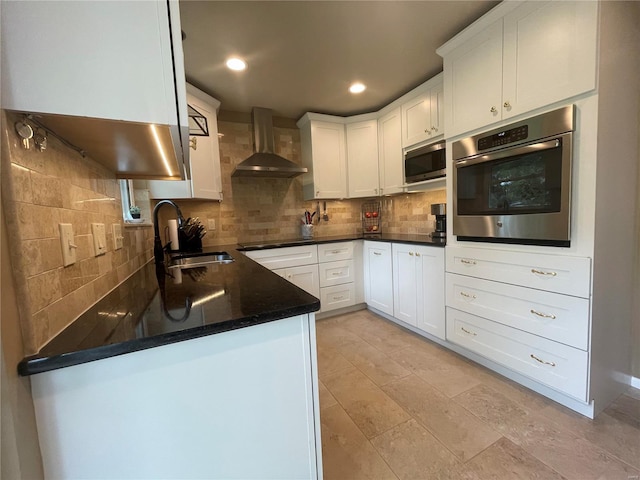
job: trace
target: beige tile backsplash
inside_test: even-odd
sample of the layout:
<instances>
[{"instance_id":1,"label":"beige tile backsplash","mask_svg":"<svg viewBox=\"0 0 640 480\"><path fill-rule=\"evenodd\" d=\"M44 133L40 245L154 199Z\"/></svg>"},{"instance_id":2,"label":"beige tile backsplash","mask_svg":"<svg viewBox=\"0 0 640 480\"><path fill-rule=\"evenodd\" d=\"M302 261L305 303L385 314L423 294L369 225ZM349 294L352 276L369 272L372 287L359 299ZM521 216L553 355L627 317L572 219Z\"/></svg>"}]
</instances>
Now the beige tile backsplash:
<instances>
[{"instance_id":1,"label":"beige tile backsplash","mask_svg":"<svg viewBox=\"0 0 640 480\"><path fill-rule=\"evenodd\" d=\"M124 248L114 252L112 243L111 224L122 223L120 189L114 175L89 158L84 158L49 135L47 150L40 152L32 145L30 150L23 149L13 127L17 117L13 114L3 112L2 133L2 196L8 228L12 265L20 309L20 317L26 353L34 353L84 311L140 267L152 256L152 229L148 227L124 227ZM75 242L78 246L76 264L63 268L58 223L69 223L73 225ZM106 225L108 250L105 255L94 257L91 228L93 222Z\"/></svg>"},{"instance_id":2,"label":"beige tile backsplash","mask_svg":"<svg viewBox=\"0 0 640 480\"><path fill-rule=\"evenodd\" d=\"M232 244L240 242L265 241L300 237L300 219L305 210L316 211L316 202L303 201L301 177L290 179L244 178L232 178L231 174L235 166L253 153L250 124L220 121L218 127L221 134L220 144L223 196L222 203L192 200L181 200L177 201L185 217L198 217L206 227L209 219L215 220L216 229L207 233L203 240L205 246ZM446 202L446 192L442 189L428 192L407 194L377 199L383 203L382 231L390 233L410 233L425 234L433 231L435 218L430 215L430 204ZM327 200L328 222L322 221L315 226L315 236L326 236L362 233L361 207L364 202L372 199ZM301 163L300 135L297 128L275 128L275 152L297 163ZM161 218L164 223L174 215L169 209L161 209ZM324 202L320 202L321 210Z\"/></svg>"}]
</instances>

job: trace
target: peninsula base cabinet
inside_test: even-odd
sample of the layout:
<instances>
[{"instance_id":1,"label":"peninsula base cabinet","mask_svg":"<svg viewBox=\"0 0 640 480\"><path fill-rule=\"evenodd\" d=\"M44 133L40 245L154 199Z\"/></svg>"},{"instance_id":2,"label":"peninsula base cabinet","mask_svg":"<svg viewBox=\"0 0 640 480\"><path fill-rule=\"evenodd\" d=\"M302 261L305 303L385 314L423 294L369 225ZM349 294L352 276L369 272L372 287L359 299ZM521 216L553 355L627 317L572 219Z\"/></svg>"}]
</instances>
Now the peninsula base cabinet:
<instances>
[{"instance_id":1,"label":"peninsula base cabinet","mask_svg":"<svg viewBox=\"0 0 640 480\"><path fill-rule=\"evenodd\" d=\"M444 286L444 248L392 243L393 267L394 317L417 328L443 340L445 339L445 314L444 307L445 303Z\"/></svg>"},{"instance_id":2,"label":"peninsula base cabinet","mask_svg":"<svg viewBox=\"0 0 640 480\"><path fill-rule=\"evenodd\" d=\"M31 382L45 478L66 479L130 478L143 479L182 479L277 478L322 479L322 468L314 314L301 315L33 375Z\"/></svg>"}]
</instances>

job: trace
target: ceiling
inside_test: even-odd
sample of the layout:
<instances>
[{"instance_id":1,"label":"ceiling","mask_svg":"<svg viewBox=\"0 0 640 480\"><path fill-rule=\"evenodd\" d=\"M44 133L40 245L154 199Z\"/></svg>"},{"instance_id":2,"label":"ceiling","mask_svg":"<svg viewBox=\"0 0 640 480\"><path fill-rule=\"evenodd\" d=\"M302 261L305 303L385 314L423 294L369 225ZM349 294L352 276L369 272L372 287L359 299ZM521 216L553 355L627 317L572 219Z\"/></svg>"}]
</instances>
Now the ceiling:
<instances>
[{"instance_id":1,"label":"ceiling","mask_svg":"<svg viewBox=\"0 0 640 480\"><path fill-rule=\"evenodd\" d=\"M429 1L198 1L182 0L180 4L182 29L186 36L183 43L187 81L221 101L221 111L250 112L252 106L271 108L276 116L297 119L309 111L345 116L375 111L442 71L442 59L434 52L437 48L500 2L483 0ZM235 55L245 59L248 65L244 72L232 72L225 67L226 58ZM357 80L368 86L366 91L357 95L349 94L348 86Z\"/></svg>"}]
</instances>

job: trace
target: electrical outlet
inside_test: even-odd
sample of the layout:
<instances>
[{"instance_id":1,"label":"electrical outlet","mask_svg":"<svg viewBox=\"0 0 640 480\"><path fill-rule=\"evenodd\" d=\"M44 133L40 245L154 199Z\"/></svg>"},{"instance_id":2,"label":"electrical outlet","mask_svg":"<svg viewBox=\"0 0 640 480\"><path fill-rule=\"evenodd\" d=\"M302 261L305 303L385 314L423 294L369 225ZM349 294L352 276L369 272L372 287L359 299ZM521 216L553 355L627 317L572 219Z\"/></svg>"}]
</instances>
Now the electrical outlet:
<instances>
[{"instance_id":1,"label":"electrical outlet","mask_svg":"<svg viewBox=\"0 0 640 480\"><path fill-rule=\"evenodd\" d=\"M211 218L207 220L208 222L208 230L211 231L215 231L216 227L216 224L215 219Z\"/></svg>"},{"instance_id":2,"label":"electrical outlet","mask_svg":"<svg viewBox=\"0 0 640 480\"><path fill-rule=\"evenodd\" d=\"M94 247L95 252L95 256L99 256L105 254L107 250L106 237L105 225L101 223L92 223L91 225Z\"/></svg>"},{"instance_id":3,"label":"electrical outlet","mask_svg":"<svg viewBox=\"0 0 640 480\"><path fill-rule=\"evenodd\" d=\"M118 223L114 223L112 226L113 247L115 251L116 250L121 249L123 246L123 244L122 225Z\"/></svg>"},{"instance_id":4,"label":"electrical outlet","mask_svg":"<svg viewBox=\"0 0 640 480\"><path fill-rule=\"evenodd\" d=\"M74 264L77 260L77 246L74 242L74 237L72 224L65 224L61 223L59 226L60 237L64 267Z\"/></svg>"}]
</instances>

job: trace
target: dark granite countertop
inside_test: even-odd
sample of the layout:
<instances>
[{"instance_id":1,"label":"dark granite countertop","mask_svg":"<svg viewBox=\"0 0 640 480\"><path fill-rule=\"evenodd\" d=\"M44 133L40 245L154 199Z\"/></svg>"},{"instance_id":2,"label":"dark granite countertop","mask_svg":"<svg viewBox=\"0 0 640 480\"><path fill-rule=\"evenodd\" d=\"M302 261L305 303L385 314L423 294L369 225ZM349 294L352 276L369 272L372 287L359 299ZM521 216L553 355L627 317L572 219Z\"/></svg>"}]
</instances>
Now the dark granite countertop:
<instances>
[{"instance_id":1,"label":"dark granite countertop","mask_svg":"<svg viewBox=\"0 0 640 480\"><path fill-rule=\"evenodd\" d=\"M214 264L182 270L159 268L151 261L56 336L36 354L25 358L18 366L20 375L29 375L186 340L277 320L320 310L320 301L237 251L235 246L214 248L229 252L235 260L227 264Z\"/></svg>"},{"instance_id":2,"label":"dark granite countertop","mask_svg":"<svg viewBox=\"0 0 640 480\"><path fill-rule=\"evenodd\" d=\"M304 245L320 244L364 239L365 240L387 242L407 243L442 247L446 246L446 240L434 238L427 234L389 234L384 233L376 235L351 234L334 236L316 237L309 239L298 238L255 242L239 242L239 251L246 251Z\"/></svg>"}]
</instances>

